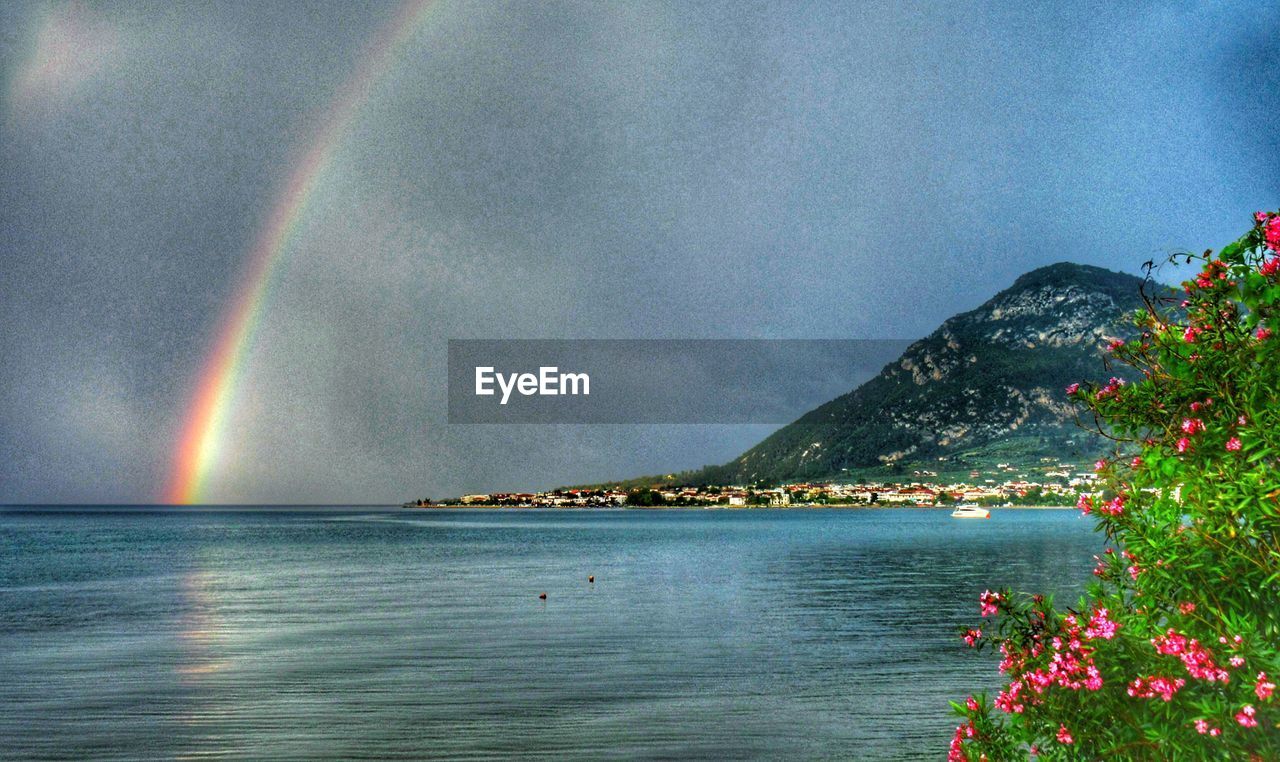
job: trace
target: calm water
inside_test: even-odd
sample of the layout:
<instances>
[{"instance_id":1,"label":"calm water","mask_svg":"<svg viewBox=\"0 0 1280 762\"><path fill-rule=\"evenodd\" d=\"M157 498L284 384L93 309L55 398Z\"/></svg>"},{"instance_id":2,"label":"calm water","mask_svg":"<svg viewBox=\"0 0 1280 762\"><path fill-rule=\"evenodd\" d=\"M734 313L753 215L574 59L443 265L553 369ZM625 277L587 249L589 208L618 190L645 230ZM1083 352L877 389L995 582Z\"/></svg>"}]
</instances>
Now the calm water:
<instances>
[{"instance_id":1,"label":"calm water","mask_svg":"<svg viewBox=\"0 0 1280 762\"><path fill-rule=\"evenodd\" d=\"M976 594L989 585L1074 593L1087 581L1099 540L1074 511L1005 511L986 521L953 521L940 511L599 512L211 511L22 512L0 511L0 757L151 758L831 758L941 759L953 724L946 701L997 681L992 660L963 648L954 629L977 620Z\"/></svg>"}]
</instances>

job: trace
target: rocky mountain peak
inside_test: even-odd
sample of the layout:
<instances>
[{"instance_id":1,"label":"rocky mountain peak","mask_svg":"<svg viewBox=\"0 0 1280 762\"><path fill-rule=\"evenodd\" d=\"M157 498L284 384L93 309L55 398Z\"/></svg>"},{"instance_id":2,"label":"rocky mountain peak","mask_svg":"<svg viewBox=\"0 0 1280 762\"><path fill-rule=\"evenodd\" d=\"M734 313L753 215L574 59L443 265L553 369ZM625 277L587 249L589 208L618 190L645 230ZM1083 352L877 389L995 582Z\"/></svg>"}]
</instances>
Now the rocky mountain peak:
<instances>
[{"instance_id":1,"label":"rocky mountain peak","mask_svg":"<svg viewBox=\"0 0 1280 762\"><path fill-rule=\"evenodd\" d=\"M1026 458L1062 458L1097 451L1100 441L1074 426L1074 412L1061 391L1069 382L1105 375L1100 353L1110 338L1127 333L1127 316L1140 307L1142 279L1102 268L1063 262L1030 271L975 309L949 318L934 333L910 346L901 357L869 382L805 415L727 465L707 470L706 480L722 482L824 478L883 464L958 460L1017 441L1013 449Z\"/></svg>"}]
</instances>

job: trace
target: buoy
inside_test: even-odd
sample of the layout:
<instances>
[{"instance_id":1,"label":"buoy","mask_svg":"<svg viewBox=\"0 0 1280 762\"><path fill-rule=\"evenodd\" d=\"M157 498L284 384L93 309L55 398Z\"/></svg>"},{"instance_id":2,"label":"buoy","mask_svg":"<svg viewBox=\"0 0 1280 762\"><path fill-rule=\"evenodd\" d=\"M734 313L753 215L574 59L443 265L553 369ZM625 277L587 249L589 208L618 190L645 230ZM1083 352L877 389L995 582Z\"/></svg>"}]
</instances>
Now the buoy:
<instances>
[{"instance_id":1,"label":"buoy","mask_svg":"<svg viewBox=\"0 0 1280 762\"><path fill-rule=\"evenodd\" d=\"M589 575L588 578L588 582L590 583L594 583L595 579L594 575Z\"/></svg>"},{"instance_id":2,"label":"buoy","mask_svg":"<svg viewBox=\"0 0 1280 762\"><path fill-rule=\"evenodd\" d=\"M546 600L548 595L544 592L539 594L539 596L538 596L540 600Z\"/></svg>"}]
</instances>

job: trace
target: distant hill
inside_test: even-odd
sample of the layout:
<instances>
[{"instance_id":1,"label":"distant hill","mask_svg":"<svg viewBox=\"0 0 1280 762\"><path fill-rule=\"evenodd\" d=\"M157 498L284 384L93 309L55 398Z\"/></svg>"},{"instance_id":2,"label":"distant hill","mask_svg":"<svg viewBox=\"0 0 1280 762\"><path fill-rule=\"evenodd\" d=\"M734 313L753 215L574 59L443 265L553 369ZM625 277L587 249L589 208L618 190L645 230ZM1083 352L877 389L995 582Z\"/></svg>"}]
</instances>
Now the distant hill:
<instances>
[{"instance_id":1,"label":"distant hill","mask_svg":"<svg viewBox=\"0 0 1280 762\"><path fill-rule=\"evenodd\" d=\"M953 471L1003 461L1032 465L1041 458L1089 460L1103 449L1102 439L1079 428L1062 389L1073 381L1106 377L1101 353L1110 338L1130 333L1128 316L1142 306L1139 277L1090 266L1062 262L1031 271L976 309L947 319L933 334L915 343L870 381L800 417L730 463L678 476L686 483L734 483L816 480L866 472L910 474L913 468Z\"/></svg>"}]
</instances>

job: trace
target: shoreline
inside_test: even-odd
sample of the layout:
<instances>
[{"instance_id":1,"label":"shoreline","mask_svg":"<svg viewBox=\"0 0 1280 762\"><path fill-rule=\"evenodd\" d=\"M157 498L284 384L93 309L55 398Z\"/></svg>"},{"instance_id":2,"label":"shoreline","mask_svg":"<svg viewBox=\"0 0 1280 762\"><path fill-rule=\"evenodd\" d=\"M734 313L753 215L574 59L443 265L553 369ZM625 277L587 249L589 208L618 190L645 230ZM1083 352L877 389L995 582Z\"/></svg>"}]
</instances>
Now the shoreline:
<instances>
[{"instance_id":1,"label":"shoreline","mask_svg":"<svg viewBox=\"0 0 1280 762\"><path fill-rule=\"evenodd\" d=\"M425 506L405 505L399 506L405 510L498 510L521 511L575 511L579 512L600 511L722 511L745 512L811 510L892 510L949 513L955 506L918 506L852 503L848 504L804 504L785 506L729 506L725 505L657 506L548 506L485 504L478 503L465 505L454 504ZM1022 506L982 506L993 512L1025 510L1075 510L1074 506L1040 505Z\"/></svg>"}]
</instances>

